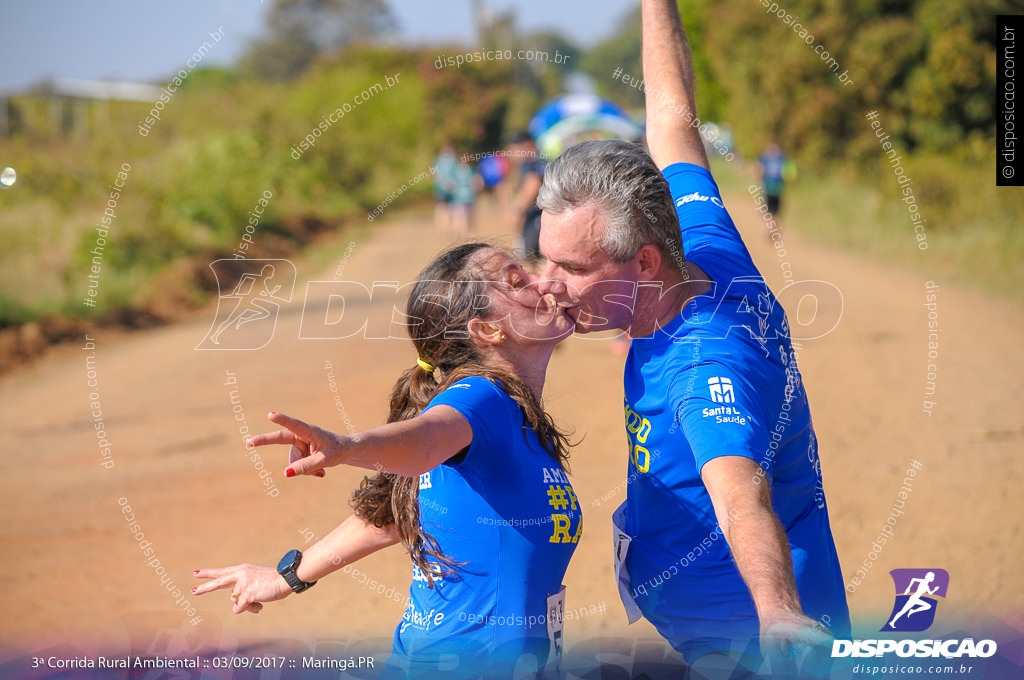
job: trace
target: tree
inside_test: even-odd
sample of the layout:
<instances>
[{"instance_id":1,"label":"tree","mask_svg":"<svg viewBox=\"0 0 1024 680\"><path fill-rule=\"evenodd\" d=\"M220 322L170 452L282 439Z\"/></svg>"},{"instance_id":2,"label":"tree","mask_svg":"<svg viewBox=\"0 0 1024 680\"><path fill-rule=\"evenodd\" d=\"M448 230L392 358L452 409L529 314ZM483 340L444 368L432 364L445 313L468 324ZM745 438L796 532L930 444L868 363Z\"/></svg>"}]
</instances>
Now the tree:
<instances>
[{"instance_id":1,"label":"tree","mask_svg":"<svg viewBox=\"0 0 1024 680\"><path fill-rule=\"evenodd\" d=\"M385 0L274 0L266 19L268 35L253 43L245 60L248 69L258 77L272 80L293 78L301 74L319 54L339 50L359 40L371 40L396 29L396 22Z\"/></svg>"},{"instance_id":2,"label":"tree","mask_svg":"<svg viewBox=\"0 0 1024 680\"><path fill-rule=\"evenodd\" d=\"M523 50L527 51L526 59L516 61L517 83L529 90L536 96L541 105L550 99L565 92L564 80L566 75L578 69L581 50L565 36L556 31L546 30L518 36L514 44L516 51Z\"/></svg>"},{"instance_id":3,"label":"tree","mask_svg":"<svg viewBox=\"0 0 1024 680\"><path fill-rule=\"evenodd\" d=\"M644 93L637 87L642 77L641 17L639 7L628 11L617 24L619 28L608 38L595 45L584 54L581 59L580 69L594 78L597 83L601 84L604 96L627 108L644 108ZM632 81L624 82L613 77L617 69L632 77Z\"/></svg>"}]
</instances>

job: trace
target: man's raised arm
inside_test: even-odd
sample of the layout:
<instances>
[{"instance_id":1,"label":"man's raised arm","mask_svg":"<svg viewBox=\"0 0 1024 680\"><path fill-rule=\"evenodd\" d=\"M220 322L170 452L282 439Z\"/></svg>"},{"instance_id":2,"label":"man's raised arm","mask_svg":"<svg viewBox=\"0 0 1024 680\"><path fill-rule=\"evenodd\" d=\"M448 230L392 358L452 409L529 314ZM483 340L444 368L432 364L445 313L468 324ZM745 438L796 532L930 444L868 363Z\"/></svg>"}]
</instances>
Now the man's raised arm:
<instances>
[{"instance_id":1,"label":"man's raised arm","mask_svg":"<svg viewBox=\"0 0 1024 680\"><path fill-rule=\"evenodd\" d=\"M695 106L695 80L691 53L675 0L642 0L642 49L643 73L646 92L646 134L651 156L660 170L674 163L683 162L692 163L709 169L709 163L698 129L700 125Z\"/></svg>"}]
</instances>

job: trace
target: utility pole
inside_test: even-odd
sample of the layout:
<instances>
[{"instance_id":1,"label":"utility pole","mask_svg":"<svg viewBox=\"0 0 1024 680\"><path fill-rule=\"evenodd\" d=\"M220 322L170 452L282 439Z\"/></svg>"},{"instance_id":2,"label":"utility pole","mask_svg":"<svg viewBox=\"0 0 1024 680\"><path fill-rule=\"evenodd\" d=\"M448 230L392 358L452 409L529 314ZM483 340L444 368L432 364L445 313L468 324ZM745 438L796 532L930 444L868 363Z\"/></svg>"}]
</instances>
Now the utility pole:
<instances>
[{"instance_id":1,"label":"utility pole","mask_svg":"<svg viewBox=\"0 0 1024 680\"><path fill-rule=\"evenodd\" d=\"M484 13L483 0L472 0L471 5L474 29L475 30L477 47L481 49L484 45Z\"/></svg>"}]
</instances>

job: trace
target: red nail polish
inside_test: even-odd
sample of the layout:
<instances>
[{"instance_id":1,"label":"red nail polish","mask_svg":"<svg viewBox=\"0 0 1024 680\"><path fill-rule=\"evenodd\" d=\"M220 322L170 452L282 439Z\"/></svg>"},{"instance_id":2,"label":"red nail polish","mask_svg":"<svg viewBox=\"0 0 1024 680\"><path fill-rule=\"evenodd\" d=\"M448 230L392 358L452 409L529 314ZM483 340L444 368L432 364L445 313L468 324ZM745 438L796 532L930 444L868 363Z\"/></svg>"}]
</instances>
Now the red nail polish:
<instances>
[{"instance_id":1,"label":"red nail polish","mask_svg":"<svg viewBox=\"0 0 1024 680\"><path fill-rule=\"evenodd\" d=\"M320 478L324 478L326 473L322 470L315 472L314 475Z\"/></svg>"},{"instance_id":2,"label":"red nail polish","mask_svg":"<svg viewBox=\"0 0 1024 680\"><path fill-rule=\"evenodd\" d=\"M199 570L195 570L193 573L194 575L198 575L200 572Z\"/></svg>"},{"instance_id":3,"label":"red nail polish","mask_svg":"<svg viewBox=\"0 0 1024 680\"><path fill-rule=\"evenodd\" d=\"M285 470L285 474L286 478L288 478L292 477L296 474L294 470L294 469L289 468Z\"/></svg>"},{"instance_id":4,"label":"red nail polish","mask_svg":"<svg viewBox=\"0 0 1024 680\"><path fill-rule=\"evenodd\" d=\"M194 588L190 591L194 594L196 592L197 588Z\"/></svg>"}]
</instances>

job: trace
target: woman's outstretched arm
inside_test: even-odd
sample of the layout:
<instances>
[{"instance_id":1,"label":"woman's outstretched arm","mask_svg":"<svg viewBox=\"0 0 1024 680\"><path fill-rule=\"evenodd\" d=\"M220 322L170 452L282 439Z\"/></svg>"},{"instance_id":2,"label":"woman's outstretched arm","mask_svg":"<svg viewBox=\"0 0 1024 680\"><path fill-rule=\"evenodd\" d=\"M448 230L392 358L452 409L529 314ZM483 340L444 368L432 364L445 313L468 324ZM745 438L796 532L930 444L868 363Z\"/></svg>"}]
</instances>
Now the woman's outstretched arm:
<instances>
[{"instance_id":1,"label":"woman's outstretched arm","mask_svg":"<svg viewBox=\"0 0 1024 680\"><path fill-rule=\"evenodd\" d=\"M379 550L399 542L398 532L393 524L383 527L377 527L356 515L351 515L327 535L303 552L302 559L295 573L304 582L311 583L339 569ZM291 588L275 567L242 564L231 567L195 570L194 574L197 578L210 579L194 589L192 593L199 595L222 589L230 589L235 614L246 612L257 613L263 609L263 603L282 599L292 593Z\"/></svg>"},{"instance_id":2,"label":"woman's outstretched arm","mask_svg":"<svg viewBox=\"0 0 1024 680\"><path fill-rule=\"evenodd\" d=\"M302 581L312 582L324 577L379 550L400 543L398 531L394 524L379 528L354 513L328 534L303 552L303 559L295 573Z\"/></svg>"},{"instance_id":3,"label":"woman's outstretched arm","mask_svg":"<svg viewBox=\"0 0 1024 680\"><path fill-rule=\"evenodd\" d=\"M471 424L455 409L446 405L439 405L411 419L389 423L351 436L345 436L334 433L279 413L268 413L268 419L286 429L250 437L248 443L254 447L279 444L291 445L290 464L285 472L285 476L311 475L327 467L343 464L411 477L417 476L433 469L470 445L473 437Z\"/></svg>"}]
</instances>

